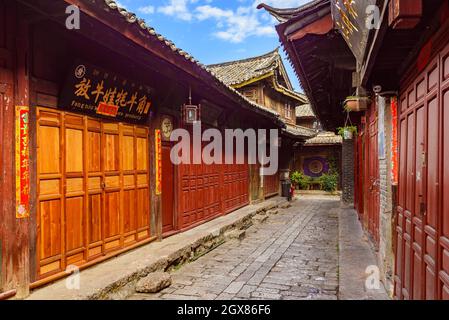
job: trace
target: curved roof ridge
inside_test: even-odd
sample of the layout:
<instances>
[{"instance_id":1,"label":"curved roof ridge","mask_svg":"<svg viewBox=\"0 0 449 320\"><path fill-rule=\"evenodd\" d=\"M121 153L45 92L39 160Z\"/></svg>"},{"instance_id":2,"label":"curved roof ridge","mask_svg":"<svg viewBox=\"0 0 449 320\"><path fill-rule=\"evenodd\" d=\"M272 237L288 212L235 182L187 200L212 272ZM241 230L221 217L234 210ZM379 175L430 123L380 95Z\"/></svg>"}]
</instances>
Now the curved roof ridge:
<instances>
[{"instance_id":1,"label":"curved roof ridge","mask_svg":"<svg viewBox=\"0 0 449 320\"><path fill-rule=\"evenodd\" d=\"M277 48L267 53L258 56L241 59L236 60L228 61L221 63L211 64L206 67L210 68L219 67L230 65L237 63L240 63L253 61L259 59L265 58L274 57L277 55L279 55L279 51L280 47L277 47Z\"/></svg>"},{"instance_id":2,"label":"curved roof ridge","mask_svg":"<svg viewBox=\"0 0 449 320\"><path fill-rule=\"evenodd\" d=\"M294 18L302 13L307 10L312 9L320 5L324 5L325 4L330 3L330 0L314 0L301 6L294 8L275 8L266 4L262 3L257 6L257 9L264 9L269 12L272 16L282 23L292 18Z\"/></svg>"}]
</instances>

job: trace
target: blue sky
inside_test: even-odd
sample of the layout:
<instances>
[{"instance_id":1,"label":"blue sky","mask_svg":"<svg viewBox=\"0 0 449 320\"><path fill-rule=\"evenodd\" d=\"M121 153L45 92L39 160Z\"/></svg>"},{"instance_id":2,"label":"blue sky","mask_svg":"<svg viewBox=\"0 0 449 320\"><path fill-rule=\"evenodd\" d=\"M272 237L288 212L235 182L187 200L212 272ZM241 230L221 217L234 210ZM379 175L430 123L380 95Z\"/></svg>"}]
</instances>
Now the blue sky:
<instances>
[{"instance_id":1,"label":"blue sky","mask_svg":"<svg viewBox=\"0 0 449 320\"><path fill-rule=\"evenodd\" d=\"M179 47L188 52L204 64L210 64L239 59L260 55L271 51L280 45L276 32L274 28L276 21L265 11L256 9L257 5L262 2L278 8L289 8L299 6L311 0L119 0L118 3L130 11L134 12L141 18L145 19L148 24L155 28L157 32L171 40ZM288 70L292 82L296 90L302 91L290 65L284 56L284 62Z\"/></svg>"}]
</instances>

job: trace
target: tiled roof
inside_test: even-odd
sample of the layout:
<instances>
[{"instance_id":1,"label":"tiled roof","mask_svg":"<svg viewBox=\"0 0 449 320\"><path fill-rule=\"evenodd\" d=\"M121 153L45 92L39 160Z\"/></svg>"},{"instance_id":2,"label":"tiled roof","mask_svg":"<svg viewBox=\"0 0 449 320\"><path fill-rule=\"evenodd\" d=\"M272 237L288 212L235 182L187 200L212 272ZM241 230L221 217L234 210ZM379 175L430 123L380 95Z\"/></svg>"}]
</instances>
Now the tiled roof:
<instances>
[{"instance_id":1,"label":"tiled roof","mask_svg":"<svg viewBox=\"0 0 449 320\"><path fill-rule=\"evenodd\" d=\"M326 145L335 145L342 144L343 140L341 136L336 134L332 132L321 132L315 137L310 139L306 141L305 145L307 146Z\"/></svg>"},{"instance_id":2,"label":"tiled roof","mask_svg":"<svg viewBox=\"0 0 449 320\"><path fill-rule=\"evenodd\" d=\"M311 138L315 136L316 136L316 131L305 127L294 125L286 124L286 128L285 131L292 135L306 137Z\"/></svg>"},{"instance_id":3,"label":"tiled roof","mask_svg":"<svg viewBox=\"0 0 449 320\"><path fill-rule=\"evenodd\" d=\"M310 104L304 104L306 105L301 105L297 107L296 108L296 117L299 118L316 118L316 116L314 113Z\"/></svg>"},{"instance_id":4,"label":"tiled roof","mask_svg":"<svg viewBox=\"0 0 449 320\"><path fill-rule=\"evenodd\" d=\"M139 18L133 13L128 11L124 8L120 7L115 0L103 0L107 7L113 10L117 10L119 14L125 18L128 23L132 24L136 23L142 30L147 32L153 37L160 41L161 43L186 60L194 64L198 67L206 71L220 83L228 90L232 92L251 107L259 109L271 114L273 116L279 116L279 114L271 109L264 106L258 104L245 97L236 90L216 76L211 70L197 60L187 52L179 48L171 41L156 32L154 28L148 26L144 20Z\"/></svg>"},{"instance_id":5,"label":"tiled roof","mask_svg":"<svg viewBox=\"0 0 449 320\"><path fill-rule=\"evenodd\" d=\"M277 48L276 50L263 55L242 60L237 60L219 64L211 65L207 67L219 78L225 83L229 85L236 85L264 75L275 70L279 65L280 56Z\"/></svg>"},{"instance_id":6,"label":"tiled roof","mask_svg":"<svg viewBox=\"0 0 449 320\"><path fill-rule=\"evenodd\" d=\"M276 89L289 95L303 102L307 101L307 97L303 94L294 91L292 87L277 47L275 50L263 55L246 59L227 62L208 66L209 70L222 81L228 85L233 86L237 86L251 80L259 78L268 75L273 74ZM283 77L289 88L286 87L279 83L278 77L279 75Z\"/></svg>"}]
</instances>

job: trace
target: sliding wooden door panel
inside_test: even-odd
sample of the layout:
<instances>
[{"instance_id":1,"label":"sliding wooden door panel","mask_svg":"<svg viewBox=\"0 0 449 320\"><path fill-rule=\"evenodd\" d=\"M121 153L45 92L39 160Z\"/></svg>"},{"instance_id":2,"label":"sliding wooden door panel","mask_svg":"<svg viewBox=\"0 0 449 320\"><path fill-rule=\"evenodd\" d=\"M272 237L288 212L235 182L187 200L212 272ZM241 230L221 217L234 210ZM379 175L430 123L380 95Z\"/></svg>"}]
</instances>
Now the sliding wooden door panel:
<instances>
[{"instance_id":1,"label":"sliding wooden door panel","mask_svg":"<svg viewBox=\"0 0 449 320\"><path fill-rule=\"evenodd\" d=\"M150 237L149 137L148 128L118 123L112 123L51 109L38 108L37 116L38 126L38 193L39 197L38 214L38 277L41 279L53 274L63 272L68 265L81 265L127 247Z\"/></svg>"}]
</instances>

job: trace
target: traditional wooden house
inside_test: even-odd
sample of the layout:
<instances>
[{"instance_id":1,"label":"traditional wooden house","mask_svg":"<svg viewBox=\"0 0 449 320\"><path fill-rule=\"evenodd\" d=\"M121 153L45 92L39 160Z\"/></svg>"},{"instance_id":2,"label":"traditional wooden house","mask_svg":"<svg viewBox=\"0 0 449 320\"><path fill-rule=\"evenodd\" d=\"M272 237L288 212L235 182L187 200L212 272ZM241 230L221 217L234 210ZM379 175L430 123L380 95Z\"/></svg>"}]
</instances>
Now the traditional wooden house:
<instances>
[{"instance_id":1,"label":"traditional wooden house","mask_svg":"<svg viewBox=\"0 0 449 320\"><path fill-rule=\"evenodd\" d=\"M280 188L280 178L285 180L293 166L294 149L316 134L314 130L296 125L295 107L308 103L305 95L294 91L281 57L277 49L260 56L217 64L209 66L210 70L225 83L239 91L243 95L254 102L278 113L285 125L281 134L282 138L281 142L279 172L271 176L258 176L256 167L250 181L254 187L251 197L255 200L279 194ZM261 183L260 179L263 179L263 194L258 193L258 187Z\"/></svg>"},{"instance_id":2,"label":"traditional wooden house","mask_svg":"<svg viewBox=\"0 0 449 320\"><path fill-rule=\"evenodd\" d=\"M358 128L357 138L343 141L343 181L345 200L353 201L362 221L378 250L378 260L382 279L397 299L449 299L449 214L448 203L449 177L443 161L447 158L447 119L445 115L449 71L449 5L447 1L434 0L344 1L317 0L295 9L278 9L263 6L281 22L277 29L280 37L297 71L312 105L325 126L332 129L344 125L345 118L340 111L346 98L356 103L357 111L350 114L351 120Z\"/></svg>"},{"instance_id":3,"label":"traditional wooden house","mask_svg":"<svg viewBox=\"0 0 449 320\"><path fill-rule=\"evenodd\" d=\"M85 268L133 248L186 229L232 211L249 203L249 165L197 165L183 164L176 166L170 160L171 130L184 126L186 118L180 107L189 102L189 91L195 106L201 105L201 112L189 112L190 120L201 120L212 128L283 128L284 124L277 113L251 101L215 77L206 67L112 0L93 1L89 0L33 1L0 0L0 162L1 174L0 195L0 298L27 296L29 290L67 275L66 268L71 265Z\"/></svg>"},{"instance_id":4,"label":"traditional wooden house","mask_svg":"<svg viewBox=\"0 0 449 320\"><path fill-rule=\"evenodd\" d=\"M296 117L298 125L313 129L318 131L316 136L307 140L302 146L295 150L295 163L294 170L301 172L312 178L311 189L320 189L318 178L332 170L339 175L339 185L341 185L341 161L342 137L333 132L323 131L320 128L321 126L309 103L296 108Z\"/></svg>"},{"instance_id":5,"label":"traditional wooden house","mask_svg":"<svg viewBox=\"0 0 449 320\"><path fill-rule=\"evenodd\" d=\"M313 111L313 110L310 104L305 104L297 107L296 108L296 123L299 127L300 126L315 130L319 130L320 128L320 124L318 119Z\"/></svg>"}]
</instances>

